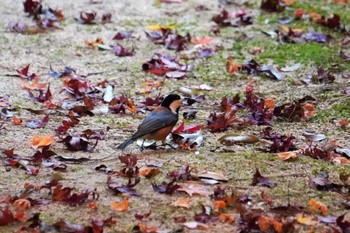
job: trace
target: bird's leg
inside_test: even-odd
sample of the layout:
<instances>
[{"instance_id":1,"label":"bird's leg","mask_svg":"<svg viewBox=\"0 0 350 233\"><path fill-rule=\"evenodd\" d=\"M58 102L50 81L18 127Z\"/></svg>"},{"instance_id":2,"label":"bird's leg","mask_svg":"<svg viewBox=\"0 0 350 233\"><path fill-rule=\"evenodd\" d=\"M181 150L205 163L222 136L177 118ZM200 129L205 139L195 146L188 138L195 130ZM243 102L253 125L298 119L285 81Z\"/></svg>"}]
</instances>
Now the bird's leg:
<instances>
[{"instance_id":1,"label":"bird's leg","mask_svg":"<svg viewBox=\"0 0 350 233\"><path fill-rule=\"evenodd\" d=\"M143 141L141 145L141 153L144 149L144 145L145 139L143 139Z\"/></svg>"}]
</instances>

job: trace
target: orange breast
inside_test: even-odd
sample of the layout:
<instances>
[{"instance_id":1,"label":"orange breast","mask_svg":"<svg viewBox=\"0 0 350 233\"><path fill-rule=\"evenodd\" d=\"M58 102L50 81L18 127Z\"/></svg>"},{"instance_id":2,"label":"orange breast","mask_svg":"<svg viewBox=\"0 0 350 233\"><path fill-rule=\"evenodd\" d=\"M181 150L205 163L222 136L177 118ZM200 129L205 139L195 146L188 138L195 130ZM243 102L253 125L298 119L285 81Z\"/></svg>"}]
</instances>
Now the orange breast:
<instances>
[{"instance_id":1,"label":"orange breast","mask_svg":"<svg viewBox=\"0 0 350 233\"><path fill-rule=\"evenodd\" d=\"M151 134L145 135L143 138L145 139L156 140L160 141L158 140L164 141L169 133L170 133L173 127L174 126L170 126L163 128Z\"/></svg>"}]
</instances>

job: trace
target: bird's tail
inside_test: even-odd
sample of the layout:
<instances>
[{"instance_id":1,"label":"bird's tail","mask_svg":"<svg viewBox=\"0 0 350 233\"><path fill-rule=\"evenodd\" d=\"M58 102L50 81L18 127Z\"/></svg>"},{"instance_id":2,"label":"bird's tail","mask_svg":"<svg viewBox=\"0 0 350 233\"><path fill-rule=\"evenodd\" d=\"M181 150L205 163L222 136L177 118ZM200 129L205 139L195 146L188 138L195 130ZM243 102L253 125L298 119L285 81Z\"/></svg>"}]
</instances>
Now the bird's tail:
<instances>
[{"instance_id":1,"label":"bird's tail","mask_svg":"<svg viewBox=\"0 0 350 233\"><path fill-rule=\"evenodd\" d=\"M134 139L131 138L125 141L116 148L119 149L123 150L133 142L134 142Z\"/></svg>"}]
</instances>

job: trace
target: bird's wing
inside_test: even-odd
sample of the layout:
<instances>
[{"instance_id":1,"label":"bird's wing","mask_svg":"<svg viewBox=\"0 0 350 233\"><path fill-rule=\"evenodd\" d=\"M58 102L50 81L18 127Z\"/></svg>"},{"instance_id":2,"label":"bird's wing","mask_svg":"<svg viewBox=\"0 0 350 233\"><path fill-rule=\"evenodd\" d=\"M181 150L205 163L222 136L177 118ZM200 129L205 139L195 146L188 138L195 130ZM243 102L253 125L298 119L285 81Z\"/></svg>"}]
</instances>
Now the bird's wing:
<instances>
[{"instance_id":1,"label":"bird's wing","mask_svg":"<svg viewBox=\"0 0 350 233\"><path fill-rule=\"evenodd\" d=\"M164 111L160 112L156 111L152 111L144 120L140 125L137 132L132 136L132 139L136 139L144 136L145 135L152 133L162 128L175 125L178 119L177 115L168 110L169 111Z\"/></svg>"}]
</instances>

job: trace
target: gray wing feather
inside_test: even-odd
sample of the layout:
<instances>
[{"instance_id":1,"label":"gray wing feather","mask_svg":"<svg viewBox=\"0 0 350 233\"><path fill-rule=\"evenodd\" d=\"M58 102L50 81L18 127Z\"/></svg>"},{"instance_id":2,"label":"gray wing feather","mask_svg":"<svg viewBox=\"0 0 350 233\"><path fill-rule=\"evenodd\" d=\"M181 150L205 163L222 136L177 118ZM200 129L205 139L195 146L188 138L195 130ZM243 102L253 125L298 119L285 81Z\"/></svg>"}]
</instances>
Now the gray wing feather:
<instances>
[{"instance_id":1,"label":"gray wing feather","mask_svg":"<svg viewBox=\"0 0 350 233\"><path fill-rule=\"evenodd\" d=\"M151 112L144 120L140 125L137 132L132 136L132 139L136 139L144 136L145 135L152 133L162 128L175 125L178 119L178 116L170 111L167 111L163 112Z\"/></svg>"}]
</instances>

